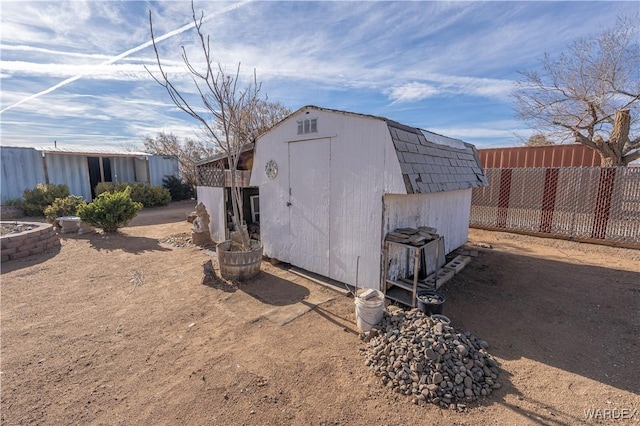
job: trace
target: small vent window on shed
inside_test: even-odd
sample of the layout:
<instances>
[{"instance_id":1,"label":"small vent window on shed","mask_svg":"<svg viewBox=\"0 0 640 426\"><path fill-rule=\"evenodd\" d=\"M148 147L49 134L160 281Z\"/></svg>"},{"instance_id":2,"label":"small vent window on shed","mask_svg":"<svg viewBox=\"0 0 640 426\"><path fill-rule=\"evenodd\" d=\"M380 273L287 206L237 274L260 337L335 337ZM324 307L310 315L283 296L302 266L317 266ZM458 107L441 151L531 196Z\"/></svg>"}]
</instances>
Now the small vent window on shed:
<instances>
[{"instance_id":1,"label":"small vent window on shed","mask_svg":"<svg viewBox=\"0 0 640 426\"><path fill-rule=\"evenodd\" d=\"M297 123L298 127L297 128L297 133L300 134L317 133L317 119L313 118L315 119L310 119L298 120Z\"/></svg>"}]
</instances>

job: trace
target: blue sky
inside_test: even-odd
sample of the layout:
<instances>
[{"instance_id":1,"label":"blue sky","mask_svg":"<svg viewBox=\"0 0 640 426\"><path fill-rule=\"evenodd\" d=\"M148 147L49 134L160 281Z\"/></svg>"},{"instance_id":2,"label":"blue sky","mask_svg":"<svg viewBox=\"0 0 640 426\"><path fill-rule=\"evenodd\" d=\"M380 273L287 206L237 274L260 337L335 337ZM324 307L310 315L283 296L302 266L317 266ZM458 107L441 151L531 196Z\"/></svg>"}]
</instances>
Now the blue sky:
<instances>
[{"instance_id":1,"label":"blue sky","mask_svg":"<svg viewBox=\"0 0 640 426\"><path fill-rule=\"evenodd\" d=\"M210 38L215 58L231 71L241 62L243 75L249 76L255 69L265 94L294 110L306 104L380 116L477 144L478 148L519 145L534 131L515 117L510 96L519 70L536 69L544 52L555 56L576 38L591 35L615 24L617 16L633 16L640 10L639 2L279 2L273 1L217 2L195 2L196 8L209 17L204 27ZM1 141L3 146L52 146L55 139L60 147L104 147L115 148L138 143L162 130L183 137L197 137L197 124L173 106L163 88L152 80L143 65L156 69L152 47L143 47L150 40L147 12L152 11L156 35L170 33L160 44L160 52L178 86L188 93L194 91L180 58L180 45L196 57L195 30L178 31L192 20L188 1L148 2L112 1L34 2L0 2L0 98Z\"/></svg>"}]
</instances>

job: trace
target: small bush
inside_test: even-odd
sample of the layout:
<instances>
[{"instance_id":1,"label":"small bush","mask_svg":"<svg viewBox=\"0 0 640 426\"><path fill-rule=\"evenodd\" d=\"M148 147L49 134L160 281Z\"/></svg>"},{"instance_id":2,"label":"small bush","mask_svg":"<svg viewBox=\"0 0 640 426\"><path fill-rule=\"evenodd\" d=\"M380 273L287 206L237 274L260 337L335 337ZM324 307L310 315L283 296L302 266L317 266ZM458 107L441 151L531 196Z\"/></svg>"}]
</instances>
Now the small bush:
<instances>
[{"instance_id":1,"label":"small bush","mask_svg":"<svg viewBox=\"0 0 640 426\"><path fill-rule=\"evenodd\" d=\"M115 232L120 228L127 225L137 214L139 210L143 207L141 203L136 202L131 199L131 188L127 187L124 191L114 192L106 192L99 194L92 203L78 206L77 213L81 220L104 230L104 232Z\"/></svg>"},{"instance_id":2,"label":"small bush","mask_svg":"<svg viewBox=\"0 0 640 426\"><path fill-rule=\"evenodd\" d=\"M184 200L188 200L195 196L195 192L193 186L187 183L182 182L180 179L173 175L169 176L165 176L163 179L163 187L167 189L170 193L172 200L177 201Z\"/></svg>"},{"instance_id":3,"label":"small bush","mask_svg":"<svg viewBox=\"0 0 640 426\"><path fill-rule=\"evenodd\" d=\"M67 197L55 199L51 205L45 208L44 213L48 221L52 223L59 217L66 216L76 216L78 206L87 204L82 196L71 195Z\"/></svg>"},{"instance_id":4,"label":"small bush","mask_svg":"<svg viewBox=\"0 0 640 426\"><path fill-rule=\"evenodd\" d=\"M23 199L21 198L16 198L14 199L8 199L4 201L1 202L1 205L7 207L18 207L22 208L23 206Z\"/></svg>"},{"instance_id":5,"label":"small bush","mask_svg":"<svg viewBox=\"0 0 640 426\"><path fill-rule=\"evenodd\" d=\"M106 192L122 192L126 187L130 188L130 195L133 201L141 203L145 207L152 207L165 206L169 204L171 200L171 194L167 189L159 186L152 186L146 183L138 182L128 183L122 182L118 183L108 182L101 182L96 187L96 196Z\"/></svg>"},{"instance_id":6,"label":"small bush","mask_svg":"<svg viewBox=\"0 0 640 426\"><path fill-rule=\"evenodd\" d=\"M45 208L52 204L56 198L64 198L70 195L69 188L66 184L54 185L56 184L38 184L34 189L30 190L26 189L23 193L23 206L24 213L28 216L43 216Z\"/></svg>"}]
</instances>

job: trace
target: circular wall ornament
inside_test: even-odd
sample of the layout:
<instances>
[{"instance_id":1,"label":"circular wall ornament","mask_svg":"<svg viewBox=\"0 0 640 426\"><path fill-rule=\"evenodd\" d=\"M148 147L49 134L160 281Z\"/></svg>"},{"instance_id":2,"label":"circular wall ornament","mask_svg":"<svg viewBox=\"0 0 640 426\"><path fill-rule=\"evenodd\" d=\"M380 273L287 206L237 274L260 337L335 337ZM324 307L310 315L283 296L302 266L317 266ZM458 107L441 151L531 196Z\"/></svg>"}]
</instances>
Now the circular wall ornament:
<instances>
[{"instance_id":1,"label":"circular wall ornament","mask_svg":"<svg viewBox=\"0 0 640 426\"><path fill-rule=\"evenodd\" d=\"M265 171L268 178L274 180L277 175L278 171L278 167L277 164L275 160L270 160L266 163L265 167Z\"/></svg>"}]
</instances>

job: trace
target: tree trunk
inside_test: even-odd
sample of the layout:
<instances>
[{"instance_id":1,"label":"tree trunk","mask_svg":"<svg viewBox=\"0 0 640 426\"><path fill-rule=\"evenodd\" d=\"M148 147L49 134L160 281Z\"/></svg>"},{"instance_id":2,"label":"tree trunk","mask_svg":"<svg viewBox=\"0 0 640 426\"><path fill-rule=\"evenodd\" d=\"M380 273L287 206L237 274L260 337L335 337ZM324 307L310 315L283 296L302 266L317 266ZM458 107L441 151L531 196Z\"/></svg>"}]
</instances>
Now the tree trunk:
<instances>
[{"instance_id":1,"label":"tree trunk","mask_svg":"<svg viewBox=\"0 0 640 426\"><path fill-rule=\"evenodd\" d=\"M600 136L596 136L593 140L595 147L580 140L578 142L597 149L601 157L601 165L604 167L610 167L627 166L628 161L625 161L624 147L629 142L630 122L631 118L629 109L616 110L614 124L608 142L605 142Z\"/></svg>"},{"instance_id":2,"label":"tree trunk","mask_svg":"<svg viewBox=\"0 0 640 426\"><path fill-rule=\"evenodd\" d=\"M620 158L611 157L607 157L605 154L599 151L599 153L601 157L601 166L604 167L615 167L626 166L625 162Z\"/></svg>"}]
</instances>

